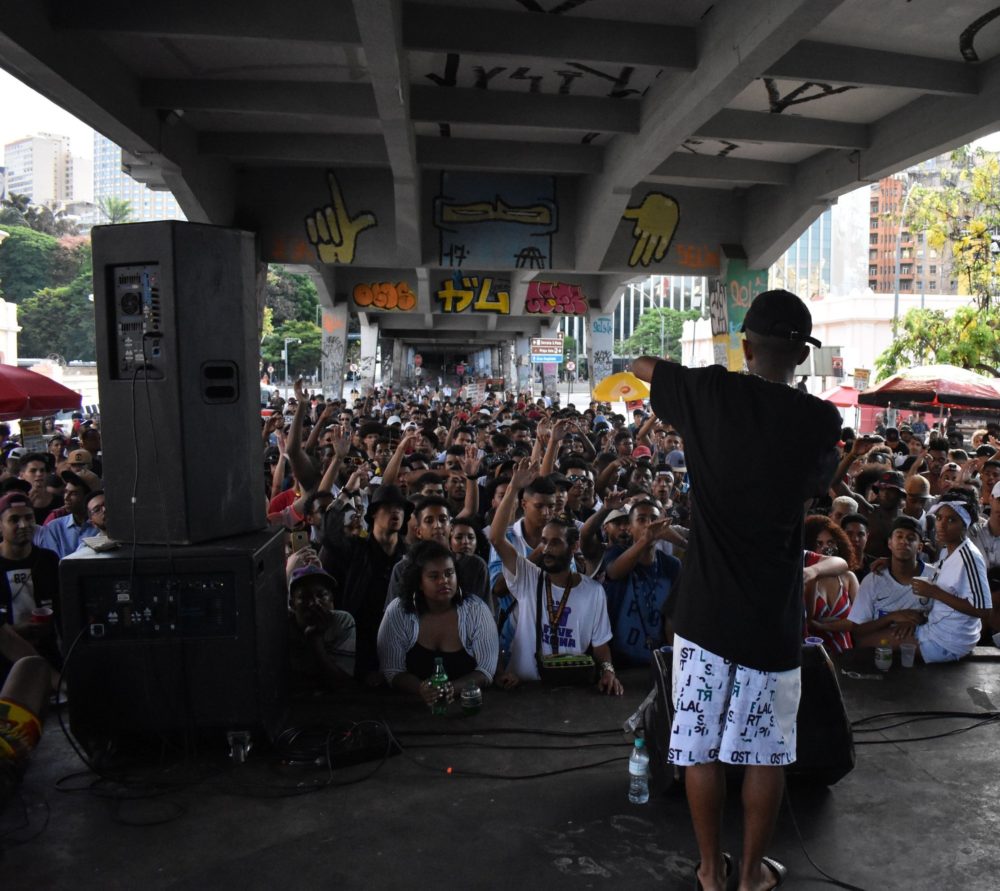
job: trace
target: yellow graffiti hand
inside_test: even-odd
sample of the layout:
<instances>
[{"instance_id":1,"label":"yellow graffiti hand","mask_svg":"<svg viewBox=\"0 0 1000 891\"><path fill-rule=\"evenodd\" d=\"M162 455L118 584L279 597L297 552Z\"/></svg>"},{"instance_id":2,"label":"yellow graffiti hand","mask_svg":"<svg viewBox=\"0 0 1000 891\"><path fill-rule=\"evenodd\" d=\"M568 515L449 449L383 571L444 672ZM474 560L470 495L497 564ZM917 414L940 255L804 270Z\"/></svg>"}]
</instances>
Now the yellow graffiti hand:
<instances>
[{"instance_id":1,"label":"yellow graffiti hand","mask_svg":"<svg viewBox=\"0 0 1000 891\"><path fill-rule=\"evenodd\" d=\"M679 206L675 199L658 192L650 192L638 207L628 207L623 214L623 218L636 221L632 233L636 240L628 262L630 266L642 265L647 266L653 261L662 261L674 236L679 221L680 211Z\"/></svg>"},{"instance_id":2,"label":"yellow graffiti hand","mask_svg":"<svg viewBox=\"0 0 1000 891\"><path fill-rule=\"evenodd\" d=\"M308 238L316 249L319 260L324 263L342 263L349 264L354 261L358 235L366 229L377 225L376 216L370 212L363 212L352 218L346 208L339 183L334 173L330 172L328 178L332 204L317 210L305 220Z\"/></svg>"}]
</instances>

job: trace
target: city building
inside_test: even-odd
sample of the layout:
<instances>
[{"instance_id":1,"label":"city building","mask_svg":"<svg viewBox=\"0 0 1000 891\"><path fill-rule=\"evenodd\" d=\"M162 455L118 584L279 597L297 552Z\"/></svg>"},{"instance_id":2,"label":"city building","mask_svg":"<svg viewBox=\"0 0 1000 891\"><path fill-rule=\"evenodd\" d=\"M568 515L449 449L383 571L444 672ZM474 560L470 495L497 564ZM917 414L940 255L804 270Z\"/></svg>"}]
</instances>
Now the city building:
<instances>
[{"instance_id":1,"label":"city building","mask_svg":"<svg viewBox=\"0 0 1000 891\"><path fill-rule=\"evenodd\" d=\"M4 145L4 165L6 169L6 187L8 195L15 194L27 196L32 204L53 206L74 199L74 158L70 152L70 140L68 136L44 133L38 133Z\"/></svg>"},{"instance_id":2,"label":"city building","mask_svg":"<svg viewBox=\"0 0 1000 891\"><path fill-rule=\"evenodd\" d=\"M130 221L135 222L169 219L185 220L184 215L171 192L163 190L153 190L129 176L122 168L122 148L96 131L94 136L93 185L94 203L100 206L102 197L129 201L130 207ZM108 222L98 213L97 223Z\"/></svg>"}]
</instances>

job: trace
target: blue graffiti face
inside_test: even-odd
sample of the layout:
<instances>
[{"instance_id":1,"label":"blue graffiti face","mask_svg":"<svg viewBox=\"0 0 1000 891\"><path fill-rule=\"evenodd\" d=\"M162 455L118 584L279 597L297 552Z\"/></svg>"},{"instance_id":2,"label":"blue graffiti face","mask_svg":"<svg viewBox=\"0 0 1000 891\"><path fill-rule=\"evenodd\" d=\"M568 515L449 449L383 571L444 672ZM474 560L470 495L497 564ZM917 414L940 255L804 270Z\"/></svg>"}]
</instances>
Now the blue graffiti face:
<instances>
[{"instance_id":1,"label":"blue graffiti face","mask_svg":"<svg viewBox=\"0 0 1000 891\"><path fill-rule=\"evenodd\" d=\"M434 199L434 223L440 234L439 264L450 267L547 269L552 267L552 236L559 229L554 177L540 176L510 176L469 173L443 172L441 176L440 194Z\"/></svg>"}]
</instances>

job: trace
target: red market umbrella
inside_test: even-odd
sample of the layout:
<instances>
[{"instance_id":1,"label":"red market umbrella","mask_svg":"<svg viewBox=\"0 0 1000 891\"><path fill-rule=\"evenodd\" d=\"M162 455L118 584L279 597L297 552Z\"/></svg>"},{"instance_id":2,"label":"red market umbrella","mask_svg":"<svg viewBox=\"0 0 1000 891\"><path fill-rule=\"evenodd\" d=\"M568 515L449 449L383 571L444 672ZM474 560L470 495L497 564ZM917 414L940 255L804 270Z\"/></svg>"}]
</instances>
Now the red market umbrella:
<instances>
[{"instance_id":1,"label":"red market umbrella","mask_svg":"<svg viewBox=\"0 0 1000 891\"><path fill-rule=\"evenodd\" d=\"M75 409L80 407L82 399L81 395L43 375L24 369L0 363L0 420L8 420L52 414L60 410Z\"/></svg>"},{"instance_id":2,"label":"red market umbrella","mask_svg":"<svg viewBox=\"0 0 1000 891\"><path fill-rule=\"evenodd\" d=\"M918 404L946 408L971 408L1000 410L1000 381L982 376L968 370L949 365L930 365L904 369L860 394L858 400L860 404L881 406Z\"/></svg>"},{"instance_id":3,"label":"red market umbrella","mask_svg":"<svg viewBox=\"0 0 1000 891\"><path fill-rule=\"evenodd\" d=\"M841 407L857 407L860 391L853 387L845 385L838 385L818 394L818 398L825 401L829 401L836 406Z\"/></svg>"}]
</instances>

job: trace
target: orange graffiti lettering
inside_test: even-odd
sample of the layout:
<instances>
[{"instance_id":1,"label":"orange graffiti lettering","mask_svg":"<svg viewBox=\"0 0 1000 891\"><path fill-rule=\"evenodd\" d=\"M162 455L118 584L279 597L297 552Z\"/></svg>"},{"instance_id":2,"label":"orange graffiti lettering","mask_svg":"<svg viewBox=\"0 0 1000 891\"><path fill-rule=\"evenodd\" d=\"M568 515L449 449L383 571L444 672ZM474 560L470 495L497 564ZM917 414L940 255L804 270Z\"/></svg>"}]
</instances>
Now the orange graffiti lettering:
<instances>
[{"instance_id":1,"label":"orange graffiti lettering","mask_svg":"<svg viewBox=\"0 0 1000 891\"><path fill-rule=\"evenodd\" d=\"M376 282L374 283L360 283L354 286L353 293L353 299L356 306L361 307L372 307L379 310L410 312L416 307L416 296L406 281L395 283L387 282Z\"/></svg>"},{"instance_id":2,"label":"orange graffiti lettering","mask_svg":"<svg viewBox=\"0 0 1000 891\"><path fill-rule=\"evenodd\" d=\"M719 256L717 251L713 251L704 245L678 244L676 247L679 265L692 269L716 269L719 265Z\"/></svg>"}]
</instances>

